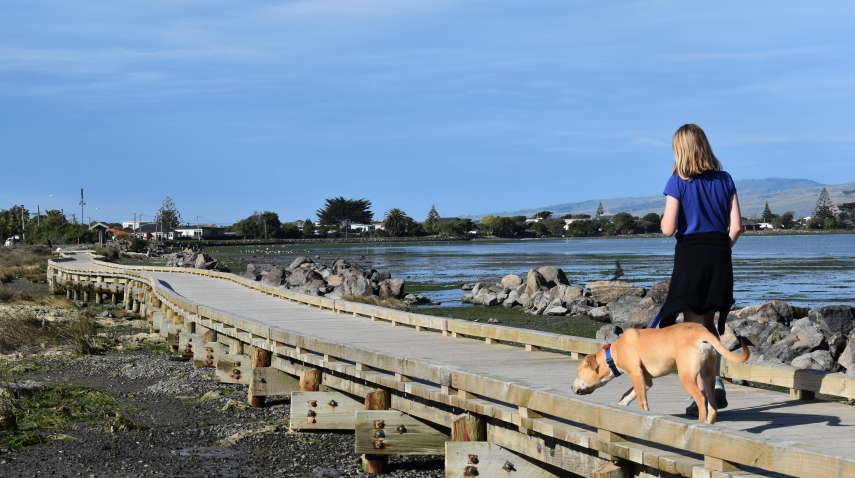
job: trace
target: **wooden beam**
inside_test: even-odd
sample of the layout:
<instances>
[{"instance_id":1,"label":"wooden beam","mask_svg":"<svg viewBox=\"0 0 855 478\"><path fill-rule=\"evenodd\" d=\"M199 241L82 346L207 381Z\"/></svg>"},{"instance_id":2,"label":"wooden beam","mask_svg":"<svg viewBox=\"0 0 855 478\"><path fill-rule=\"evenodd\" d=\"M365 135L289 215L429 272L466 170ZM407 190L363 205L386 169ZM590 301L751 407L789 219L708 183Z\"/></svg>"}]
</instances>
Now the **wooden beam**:
<instances>
[{"instance_id":1,"label":"wooden beam","mask_svg":"<svg viewBox=\"0 0 855 478\"><path fill-rule=\"evenodd\" d=\"M297 431L336 430L355 430L355 413L364 409L364 403L340 392L332 391L323 392L319 391L313 392L305 392L293 391L291 395L291 429Z\"/></svg>"},{"instance_id":2,"label":"wooden beam","mask_svg":"<svg viewBox=\"0 0 855 478\"><path fill-rule=\"evenodd\" d=\"M199 368L216 368L216 359L221 354L227 354L228 348L226 345L216 342L205 342L202 347L194 347L193 366Z\"/></svg>"},{"instance_id":3,"label":"wooden beam","mask_svg":"<svg viewBox=\"0 0 855 478\"><path fill-rule=\"evenodd\" d=\"M193 357L195 355L194 348L202 347L205 342L201 335L187 332L180 332L178 335L178 350L180 355Z\"/></svg>"},{"instance_id":4,"label":"wooden beam","mask_svg":"<svg viewBox=\"0 0 855 478\"><path fill-rule=\"evenodd\" d=\"M452 442L445 442L445 477L454 477L472 478L504 477L509 476L515 478L557 478L559 475L545 469L542 464L489 442Z\"/></svg>"},{"instance_id":5,"label":"wooden beam","mask_svg":"<svg viewBox=\"0 0 855 478\"><path fill-rule=\"evenodd\" d=\"M416 418L396 410L385 411L356 411L356 429L355 452L376 455L442 455L445 450L445 443L449 438L447 434Z\"/></svg>"},{"instance_id":6,"label":"wooden beam","mask_svg":"<svg viewBox=\"0 0 855 478\"><path fill-rule=\"evenodd\" d=\"M217 356L216 361L215 381L223 383L230 383L249 384L252 376L251 357L247 355L237 354L223 354Z\"/></svg>"}]
</instances>

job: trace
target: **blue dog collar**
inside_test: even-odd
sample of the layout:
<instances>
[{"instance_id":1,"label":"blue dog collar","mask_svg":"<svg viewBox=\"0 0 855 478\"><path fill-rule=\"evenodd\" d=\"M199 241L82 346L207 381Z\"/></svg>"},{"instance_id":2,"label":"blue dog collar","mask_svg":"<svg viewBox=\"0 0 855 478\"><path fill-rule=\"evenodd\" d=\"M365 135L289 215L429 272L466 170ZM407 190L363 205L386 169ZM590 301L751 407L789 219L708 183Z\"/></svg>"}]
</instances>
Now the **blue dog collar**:
<instances>
[{"instance_id":1,"label":"blue dog collar","mask_svg":"<svg viewBox=\"0 0 855 478\"><path fill-rule=\"evenodd\" d=\"M614 376L617 377L621 375L621 373L616 366L611 355L611 351L610 350L611 344L607 344L603 346L605 353L606 361Z\"/></svg>"}]
</instances>

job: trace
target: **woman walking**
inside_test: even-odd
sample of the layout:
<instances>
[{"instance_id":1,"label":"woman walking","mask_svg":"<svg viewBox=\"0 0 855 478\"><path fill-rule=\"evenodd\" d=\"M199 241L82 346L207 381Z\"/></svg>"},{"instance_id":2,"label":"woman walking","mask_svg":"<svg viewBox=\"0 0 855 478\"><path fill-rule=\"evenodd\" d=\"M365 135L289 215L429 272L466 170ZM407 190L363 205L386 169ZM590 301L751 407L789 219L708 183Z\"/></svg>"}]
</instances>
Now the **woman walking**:
<instances>
[{"instance_id":1,"label":"woman walking","mask_svg":"<svg viewBox=\"0 0 855 478\"><path fill-rule=\"evenodd\" d=\"M673 325L681 311L685 322L701 323L718 338L723 332L727 314L734 303L731 251L742 230L741 216L736 189L733 180L715 156L703 130L695 124L686 124L678 129L672 141L675 160L671 176L665 185L666 205L660 228L666 236L676 236L674 264L668 295L662 313L661 327ZM715 393L718 409L727 407L726 393L720 375L720 356L716 366ZM686 414L698 416L697 404L693 403L686 410ZM698 376L698 385L702 392L708 386ZM713 323L718 312L718 324Z\"/></svg>"}]
</instances>

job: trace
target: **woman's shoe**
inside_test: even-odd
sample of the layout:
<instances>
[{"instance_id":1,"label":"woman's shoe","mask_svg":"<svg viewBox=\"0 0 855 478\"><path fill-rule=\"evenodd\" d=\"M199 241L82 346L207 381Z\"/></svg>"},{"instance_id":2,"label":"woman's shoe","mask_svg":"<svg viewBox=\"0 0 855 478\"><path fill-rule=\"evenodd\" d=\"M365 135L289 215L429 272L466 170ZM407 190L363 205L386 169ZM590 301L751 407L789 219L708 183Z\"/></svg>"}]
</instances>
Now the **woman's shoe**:
<instances>
[{"instance_id":1,"label":"woman's shoe","mask_svg":"<svg viewBox=\"0 0 855 478\"><path fill-rule=\"evenodd\" d=\"M698 417L699 415L699 410L697 405L695 401L693 400L692 399L692 403L687 407L685 412L687 416Z\"/></svg>"},{"instance_id":2,"label":"woman's shoe","mask_svg":"<svg viewBox=\"0 0 855 478\"><path fill-rule=\"evenodd\" d=\"M727 408L728 404L724 387L722 379L720 377L716 377L715 382L715 387L714 392L718 410L722 409Z\"/></svg>"}]
</instances>

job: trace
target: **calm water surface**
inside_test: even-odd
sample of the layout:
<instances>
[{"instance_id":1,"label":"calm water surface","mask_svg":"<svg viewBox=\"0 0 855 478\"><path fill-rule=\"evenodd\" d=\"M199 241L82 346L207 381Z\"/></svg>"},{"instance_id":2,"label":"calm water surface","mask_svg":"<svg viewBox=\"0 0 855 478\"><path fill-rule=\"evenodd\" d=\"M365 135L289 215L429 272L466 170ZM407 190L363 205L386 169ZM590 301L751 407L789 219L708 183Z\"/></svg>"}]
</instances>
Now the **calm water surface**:
<instances>
[{"instance_id":1,"label":"calm water surface","mask_svg":"<svg viewBox=\"0 0 855 478\"><path fill-rule=\"evenodd\" d=\"M386 270L409 281L448 286L481 280L497 280L507 273L524 275L529 269L549 265L561 267L574 285L611 278L615 261L620 261L625 274L622 279L647 287L670 277L675 240L670 238L620 238L616 239L569 239L514 241L481 241L448 243L251 246L209 248L208 252L224 259L284 264L301 255L320 256L325 262L340 257L369 264L379 270ZM742 236L733 251L736 301L741 305L761 303L774 298L786 300L792 304L815 307L834 304L855 304L855 234L830 235ZM461 291L455 289L426 293L448 305L459 302Z\"/></svg>"}]
</instances>

